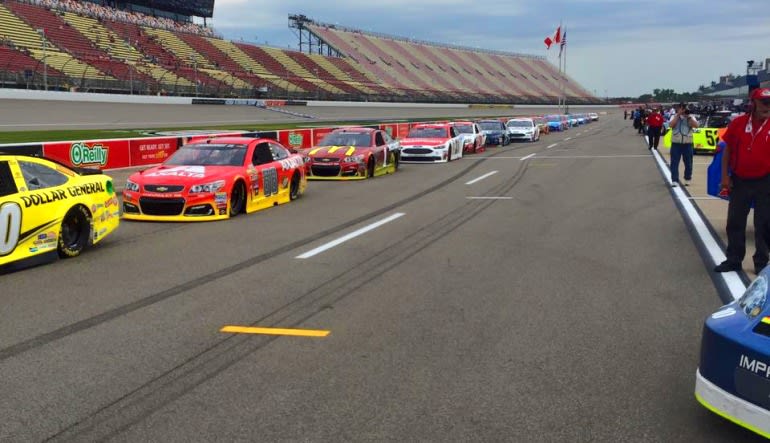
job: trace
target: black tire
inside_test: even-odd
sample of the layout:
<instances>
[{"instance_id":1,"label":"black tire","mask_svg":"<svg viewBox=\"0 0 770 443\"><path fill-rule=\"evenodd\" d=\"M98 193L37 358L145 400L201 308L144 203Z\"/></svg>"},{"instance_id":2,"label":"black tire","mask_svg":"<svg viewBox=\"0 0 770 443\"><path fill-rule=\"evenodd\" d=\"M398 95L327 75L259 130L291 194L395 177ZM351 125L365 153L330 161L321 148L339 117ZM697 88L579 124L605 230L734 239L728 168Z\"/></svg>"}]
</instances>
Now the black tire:
<instances>
[{"instance_id":1,"label":"black tire","mask_svg":"<svg viewBox=\"0 0 770 443\"><path fill-rule=\"evenodd\" d=\"M299 172L295 172L291 179L289 197L290 195L290 201L296 200L300 195L299 191L300 185L300 176Z\"/></svg>"},{"instance_id":2,"label":"black tire","mask_svg":"<svg viewBox=\"0 0 770 443\"><path fill-rule=\"evenodd\" d=\"M230 196L230 217L234 217L242 213L245 209L245 202L246 198L245 187L244 183L240 181L237 181L234 186Z\"/></svg>"},{"instance_id":3,"label":"black tire","mask_svg":"<svg viewBox=\"0 0 770 443\"><path fill-rule=\"evenodd\" d=\"M77 257L87 246L89 242L91 233L91 215L87 208L79 205L70 209L62 220L61 229L58 240L57 252L60 258L68 258Z\"/></svg>"},{"instance_id":4,"label":"black tire","mask_svg":"<svg viewBox=\"0 0 770 443\"><path fill-rule=\"evenodd\" d=\"M375 161L373 157L370 157L368 162L367 165L367 178L373 178L375 174Z\"/></svg>"},{"instance_id":5,"label":"black tire","mask_svg":"<svg viewBox=\"0 0 770 443\"><path fill-rule=\"evenodd\" d=\"M448 157L447 162L451 162L452 160L452 148L451 143L448 150Z\"/></svg>"}]
</instances>

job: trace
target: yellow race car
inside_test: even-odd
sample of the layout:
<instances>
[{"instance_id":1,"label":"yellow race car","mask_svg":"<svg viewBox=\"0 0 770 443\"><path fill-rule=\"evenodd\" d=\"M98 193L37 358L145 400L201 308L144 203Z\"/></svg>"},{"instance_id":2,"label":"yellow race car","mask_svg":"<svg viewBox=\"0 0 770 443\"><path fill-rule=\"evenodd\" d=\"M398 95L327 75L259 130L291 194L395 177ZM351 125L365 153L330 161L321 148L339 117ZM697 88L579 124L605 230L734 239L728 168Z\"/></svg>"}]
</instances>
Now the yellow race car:
<instances>
[{"instance_id":1,"label":"yellow race car","mask_svg":"<svg viewBox=\"0 0 770 443\"><path fill-rule=\"evenodd\" d=\"M43 158L23 155L0 155L0 271L15 270L22 266L34 265L60 257L77 257L86 247L99 242L118 227L120 214L118 201L111 178L97 170L73 169Z\"/></svg>"}]
</instances>

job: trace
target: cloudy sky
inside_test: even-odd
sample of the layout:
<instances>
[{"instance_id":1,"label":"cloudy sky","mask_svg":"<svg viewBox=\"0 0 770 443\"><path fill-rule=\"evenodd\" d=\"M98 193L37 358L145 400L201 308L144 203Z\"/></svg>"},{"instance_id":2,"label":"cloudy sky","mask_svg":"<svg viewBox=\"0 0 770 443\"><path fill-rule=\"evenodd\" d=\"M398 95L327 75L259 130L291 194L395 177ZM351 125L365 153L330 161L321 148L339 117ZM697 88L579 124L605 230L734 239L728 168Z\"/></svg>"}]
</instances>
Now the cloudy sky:
<instances>
[{"instance_id":1,"label":"cloudy sky","mask_svg":"<svg viewBox=\"0 0 770 443\"><path fill-rule=\"evenodd\" d=\"M215 0L213 27L227 39L297 49L298 38L288 26L288 14L303 14L315 20L370 31L443 43L548 56L558 66L558 48L546 51L542 39L553 33L561 20L568 35L567 73L599 96L637 96L657 88L672 88L679 92L693 91L701 84L707 85L728 73L744 74L747 60L763 60L770 55L770 11L767 0L736 0L725 2L694 0L550 0L546 2L510 0L384 0L369 2L358 0L313 1L287 0Z\"/></svg>"}]
</instances>

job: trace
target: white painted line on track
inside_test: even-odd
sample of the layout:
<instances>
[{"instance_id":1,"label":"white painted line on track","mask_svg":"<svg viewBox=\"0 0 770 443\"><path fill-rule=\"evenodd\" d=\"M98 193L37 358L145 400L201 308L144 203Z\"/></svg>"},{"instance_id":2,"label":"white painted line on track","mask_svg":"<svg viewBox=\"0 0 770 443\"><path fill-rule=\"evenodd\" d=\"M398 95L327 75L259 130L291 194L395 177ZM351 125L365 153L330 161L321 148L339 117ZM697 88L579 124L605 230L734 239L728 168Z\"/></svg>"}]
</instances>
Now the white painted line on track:
<instances>
[{"instance_id":1,"label":"white painted line on track","mask_svg":"<svg viewBox=\"0 0 770 443\"><path fill-rule=\"evenodd\" d=\"M572 139L572 137L568 137L564 139L564 141L568 141Z\"/></svg>"},{"instance_id":2,"label":"white painted line on track","mask_svg":"<svg viewBox=\"0 0 770 443\"><path fill-rule=\"evenodd\" d=\"M686 216L692 224L695 231L709 255L712 261L712 266L716 266L726 259L725 254L708 228L706 223L694 206L692 202L679 185L672 189L675 198L681 205ZM724 273L717 273L717 278L721 278L730 292L734 299L738 299L745 292L746 287L737 272L728 272ZM663 174L668 185L672 185L670 170L668 166L658 152L654 150L653 155L659 168Z\"/></svg>"},{"instance_id":3,"label":"white painted line on track","mask_svg":"<svg viewBox=\"0 0 770 443\"><path fill-rule=\"evenodd\" d=\"M554 143L552 144L547 146L546 149L550 149L558 145L558 143Z\"/></svg>"},{"instance_id":4,"label":"white painted line on track","mask_svg":"<svg viewBox=\"0 0 770 443\"><path fill-rule=\"evenodd\" d=\"M612 159L617 158L617 159L640 158L648 158L650 155L600 155L592 156L588 155L582 156L560 156L556 155L550 156L545 156L541 155L538 159ZM536 154L524 157L508 156L498 156L482 158L480 160L489 160L508 159L525 160Z\"/></svg>"},{"instance_id":5,"label":"white painted line on track","mask_svg":"<svg viewBox=\"0 0 770 443\"><path fill-rule=\"evenodd\" d=\"M470 197L466 197L466 199L477 200L510 200L514 197L500 197L488 196L490 197L484 196L468 196Z\"/></svg>"},{"instance_id":6,"label":"white painted line on track","mask_svg":"<svg viewBox=\"0 0 770 443\"><path fill-rule=\"evenodd\" d=\"M523 161L533 157L537 154L535 153L528 155L524 157L522 157L521 156L520 161Z\"/></svg>"},{"instance_id":7,"label":"white painted line on track","mask_svg":"<svg viewBox=\"0 0 770 443\"><path fill-rule=\"evenodd\" d=\"M405 213L396 213L388 217L379 221L366 226L357 230L337 239L320 246L307 252L295 257L298 259L304 259L312 257L334 247L354 238L379 227L383 225L399 218L405 215Z\"/></svg>"},{"instance_id":8,"label":"white painted line on track","mask_svg":"<svg viewBox=\"0 0 770 443\"><path fill-rule=\"evenodd\" d=\"M497 173L499 172L495 170L474 179L465 183L466 185L470 185L480 181Z\"/></svg>"}]
</instances>

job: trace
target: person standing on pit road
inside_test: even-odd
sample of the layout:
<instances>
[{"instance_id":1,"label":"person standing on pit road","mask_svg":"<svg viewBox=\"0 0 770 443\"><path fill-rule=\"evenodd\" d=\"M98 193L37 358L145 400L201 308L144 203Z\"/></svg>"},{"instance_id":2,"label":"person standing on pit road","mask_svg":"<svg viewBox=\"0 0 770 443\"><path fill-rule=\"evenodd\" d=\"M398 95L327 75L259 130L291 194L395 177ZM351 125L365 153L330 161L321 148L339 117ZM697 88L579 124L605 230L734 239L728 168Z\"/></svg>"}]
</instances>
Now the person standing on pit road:
<instances>
[{"instance_id":1,"label":"person standing on pit road","mask_svg":"<svg viewBox=\"0 0 770 443\"><path fill-rule=\"evenodd\" d=\"M740 271L746 250L745 235L748 214L752 203L754 204L755 252L753 259L757 275L768 263L768 248L767 241L770 237L768 230L770 221L770 123L770 89L760 87L751 93L751 112L736 117L728 126L723 138L726 145L722 160L722 177L720 185L723 190L729 190L729 200L726 229L728 242L725 261L714 268L716 272Z\"/></svg>"},{"instance_id":2,"label":"person standing on pit road","mask_svg":"<svg viewBox=\"0 0 770 443\"><path fill-rule=\"evenodd\" d=\"M691 178L692 180L694 150L693 145L693 129L698 128L698 123L696 119L690 115L690 112L685 103L681 103L678 107L676 112L672 118L669 126L672 132L670 155L670 169L672 185L674 187L678 186L679 182L679 161L683 160L685 167L684 173L685 185L689 185Z\"/></svg>"},{"instance_id":3,"label":"person standing on pit road","mask_svg":"<svg viewBox=\"0 0 770 443\"><path fill-rule=\"evenodd\" d=\"M649 149L658 149L661 134L664 122L664 119L660 112L658 108L654 108L652 112L647 118L648 134L647 132L648 137Z\"/></svg>"}]
</instances>

